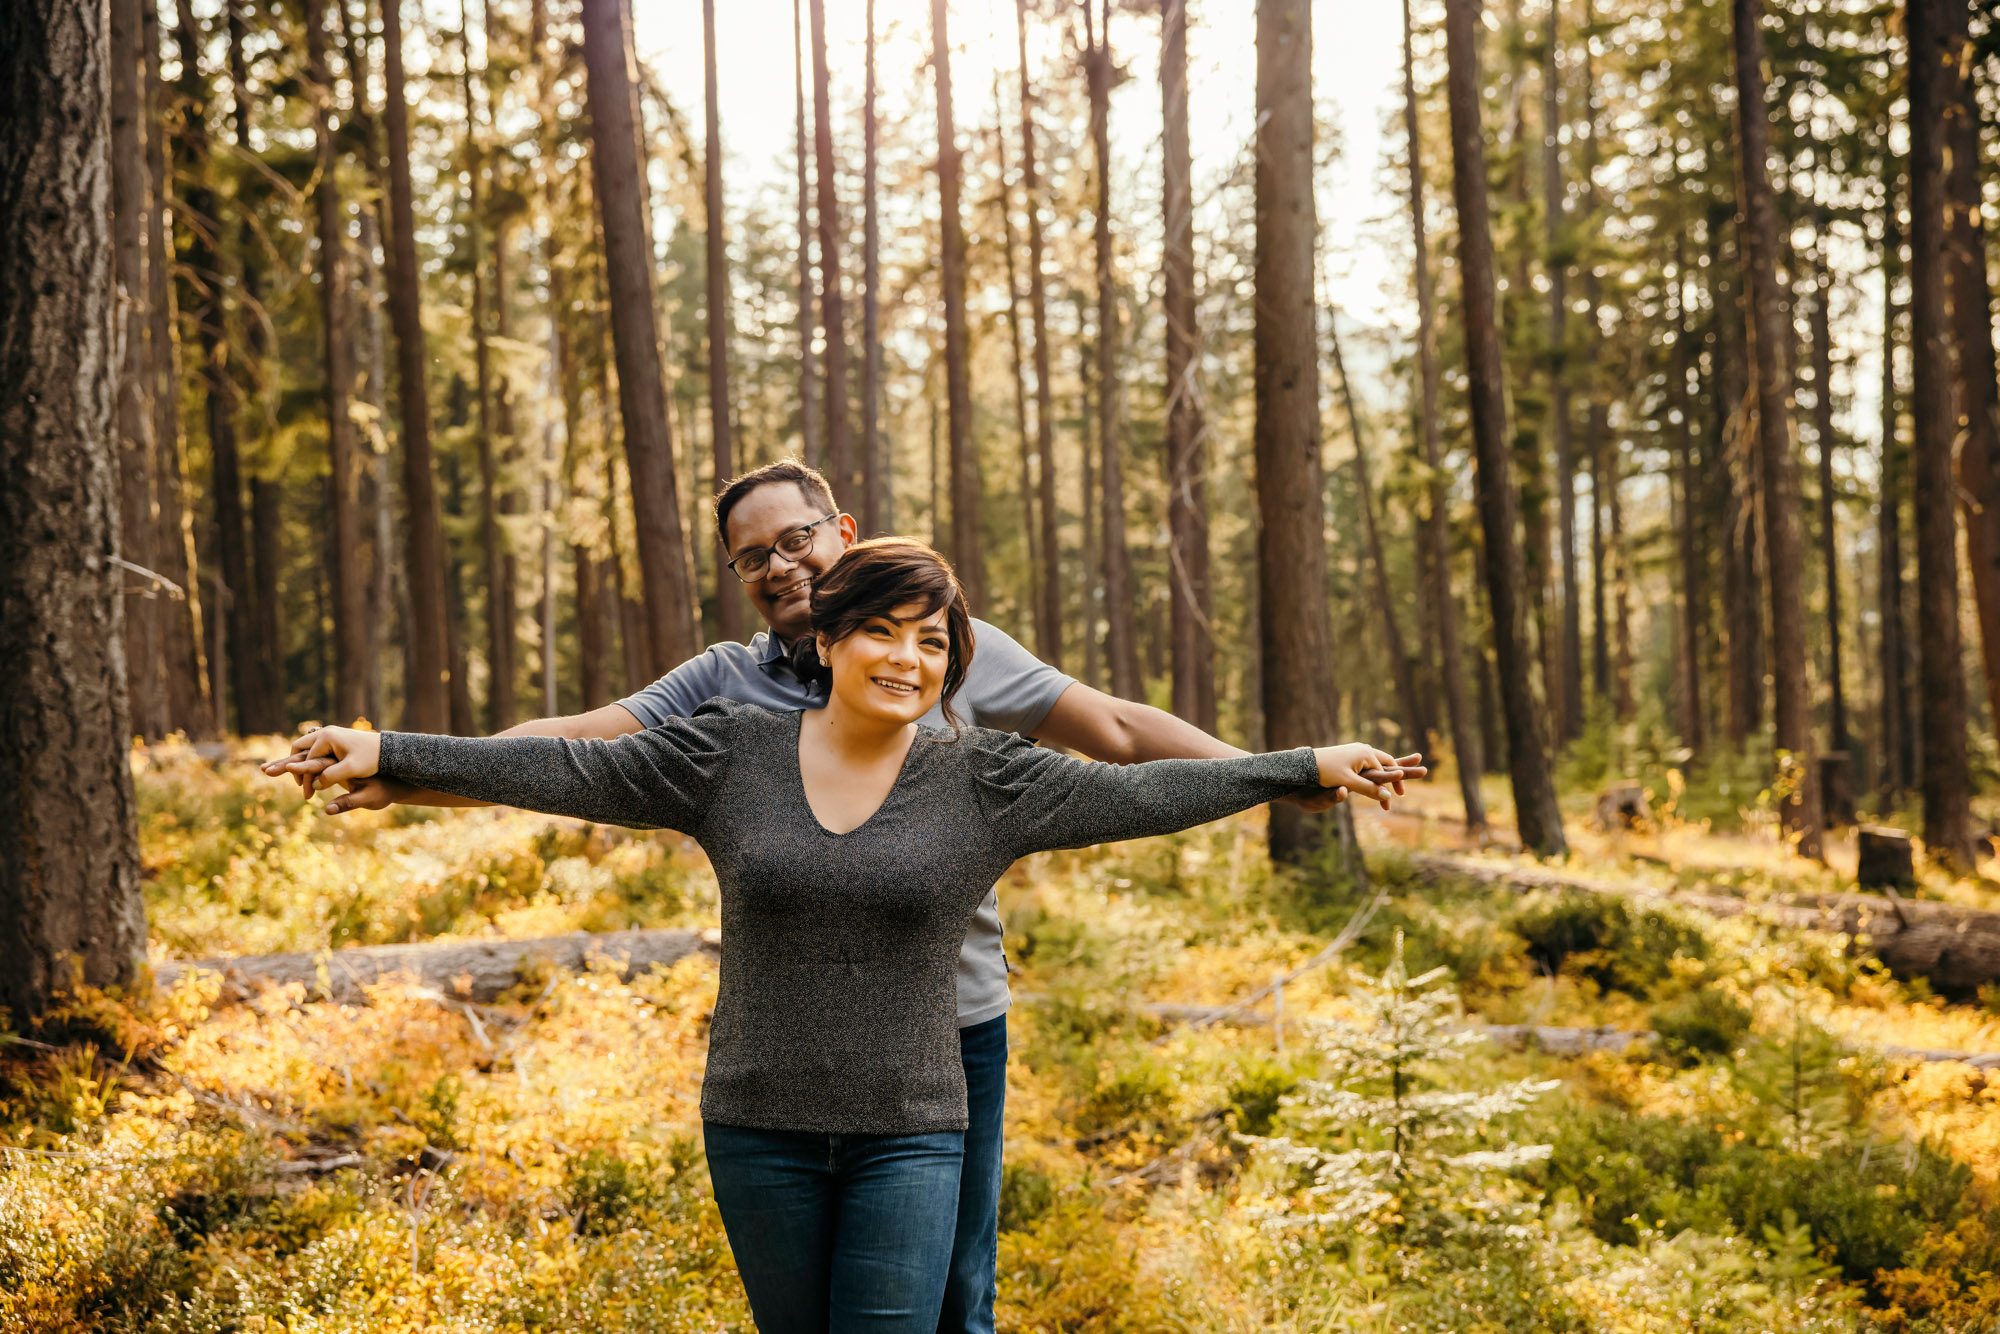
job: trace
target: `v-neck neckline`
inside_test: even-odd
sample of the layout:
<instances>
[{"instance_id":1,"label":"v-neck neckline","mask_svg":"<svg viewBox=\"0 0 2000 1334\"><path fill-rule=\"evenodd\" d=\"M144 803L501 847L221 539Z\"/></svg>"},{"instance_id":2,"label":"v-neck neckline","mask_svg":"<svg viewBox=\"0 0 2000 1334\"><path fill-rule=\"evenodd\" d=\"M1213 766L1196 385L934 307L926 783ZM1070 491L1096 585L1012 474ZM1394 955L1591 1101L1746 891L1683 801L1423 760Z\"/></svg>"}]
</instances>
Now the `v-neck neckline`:
<instances>
[{"instance_id":1,"label":"v-neck neckline","mask_svg":"<svg viewBox=\"0 0 2000 1334\"><path fill-rule=\"evenodd\" d=\"M798 793L814 826L822 835L832 838L848 838L860 832L875 820L895 797L910 767L911 759L923 737L925 726L919 722L900 763L896 776L878 804L863 820L844 833L828 829L814 810L806 787L800 750L803 740L803 724L806 710L795 713L797 721L791 754Z\"/></svg>"}]
</instances>

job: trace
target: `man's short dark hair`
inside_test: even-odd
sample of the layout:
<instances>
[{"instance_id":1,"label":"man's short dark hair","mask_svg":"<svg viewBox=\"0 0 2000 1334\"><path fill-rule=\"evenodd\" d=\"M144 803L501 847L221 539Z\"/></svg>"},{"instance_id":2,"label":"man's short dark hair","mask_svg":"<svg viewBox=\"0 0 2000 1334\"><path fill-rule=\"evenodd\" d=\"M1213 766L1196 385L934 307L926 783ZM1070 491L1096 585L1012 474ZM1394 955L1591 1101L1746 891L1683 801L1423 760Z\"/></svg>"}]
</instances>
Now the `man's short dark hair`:
<instances>
[{"instance_id":1,"label":"man's short dark hair","mask_svg":"<svg viewBox=\"0 0 2000 1334\"><path fill-rule=\"evenodd\" d=\"M714 500L714 514L717 533L724 549L728 550L727 523L730 512L749 493L767 484L784 482L796 485L807 502L818 505L828 514L839 511L829 484L823 473L795 459L783 459L753 469L730 480Z\"/></svg>"}]
</instances>

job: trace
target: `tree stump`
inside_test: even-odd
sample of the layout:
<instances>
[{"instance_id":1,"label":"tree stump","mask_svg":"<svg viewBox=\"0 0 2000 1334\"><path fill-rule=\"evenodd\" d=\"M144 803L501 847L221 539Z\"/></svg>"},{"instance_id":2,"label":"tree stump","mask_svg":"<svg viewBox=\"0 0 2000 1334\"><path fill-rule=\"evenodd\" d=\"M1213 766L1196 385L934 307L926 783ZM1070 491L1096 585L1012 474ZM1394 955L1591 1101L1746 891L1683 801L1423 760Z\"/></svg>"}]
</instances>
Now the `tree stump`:
<instances>
[{"instance_id":1,"label":"tree stump","mask_svg":"<svg viewBox=\"0 0 2000 1334\"><path fill-rule=\"evenodd\" d=\"M1908 835L1897 829L1874 826L1861 826L1857 832L1858 848L1857 884L1862 887L1900 887L1915 885L1914 861L1912 846Z\"/></svg>"},{"instance_id":2,"label":"tree stump","mask_svg":"<svg viewBox=\"0 0 2000 1334\"><path fill-rule=\"evenodd\" d=\"M1851 826L1857 823L1857 813L1853 788L1851 756L1845 751L1830 751L1818 756L1818 764L1824 824L1829 829Z\"/></svg>"},{"instance_id":3,"label":"tree stump","mask_svg":"<svg viewBox=\"0 0 2000 1334\"><path fill-rule=\"evenodd\" d=\"M1598 797L1594 817L1598 828L1605 831L1640 829L1650 824L1650 809L1647 793L1641 785L1635 782L1621 782L1606 788Z\"/></svg>"}]
</instances>

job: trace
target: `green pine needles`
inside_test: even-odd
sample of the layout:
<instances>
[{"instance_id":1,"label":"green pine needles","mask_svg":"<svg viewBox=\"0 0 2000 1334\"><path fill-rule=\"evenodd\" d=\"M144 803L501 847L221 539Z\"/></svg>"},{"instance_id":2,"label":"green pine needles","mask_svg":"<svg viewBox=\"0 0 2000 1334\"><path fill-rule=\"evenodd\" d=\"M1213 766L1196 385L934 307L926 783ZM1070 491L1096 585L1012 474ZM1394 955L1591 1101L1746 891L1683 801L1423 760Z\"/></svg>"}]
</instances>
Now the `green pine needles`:
<instances>
[{"instance_id":1,"label":"green pine needles","mask_svg":"<svg viewBox=\"0 0 2000 1334\"><path fill-rule=\"evenodd\" d=\"M1413 977L1407 970L1399 931L1389 965L1379 977L1363 978L1350 994L1355 1019L1314 1024L1308 1029L1326 1078L1302 1081L1298 1093L1286 1099L1285 1121L1294 1133L1275 1137L1240 1136L1292 1184L1289 1191L1258 1211L1272 1225L1346 1228L1413 1238L1507 1222L1516 1215L1517 1198L1505 1175L1551 1156L1551 1145L1513 1143L1504 1127L1560 1081L1523 1080L1484 1089L1453 1088L1446 1075L1483 1036L1465 1026L1458 994L1441 967Z\"/></svg>"}]
</instances>

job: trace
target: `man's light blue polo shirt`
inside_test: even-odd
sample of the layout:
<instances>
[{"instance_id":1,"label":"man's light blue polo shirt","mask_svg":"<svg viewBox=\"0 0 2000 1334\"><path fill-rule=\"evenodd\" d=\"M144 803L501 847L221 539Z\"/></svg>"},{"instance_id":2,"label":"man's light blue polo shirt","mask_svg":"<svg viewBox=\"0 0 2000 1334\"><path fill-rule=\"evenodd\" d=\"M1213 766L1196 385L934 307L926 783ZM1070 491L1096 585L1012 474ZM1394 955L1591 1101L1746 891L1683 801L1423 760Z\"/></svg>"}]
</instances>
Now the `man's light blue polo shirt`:
<instances>
[{"instance_id":1,"label":"man's light blue polo shirt","mask_svg":"<svg viewBox=\"0 0 2000 1334\"><path fill-rule=\"evenodd\" d=\"M768 632L760 632L747 644L717 643L619 704L645 727L656 727L670 718L691 716L701 704L714 697L755 704L776 711L816 710L827 703L822 685L817 681L798 678L780 640ZM1038 659L1004 631L974 619L975 651L970 669L953 703L960 717L979 727L1031 735L1074 679ZM958 972L958 1023L963 1028L992 1019L1008 1010L1010 999L996 894L990 892L975 916L960 956ZM930 726L946 726L941 710L935 707L921 720Z\"/></svg>"}]
</instances>

